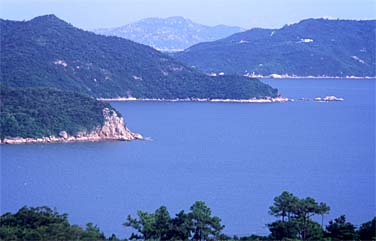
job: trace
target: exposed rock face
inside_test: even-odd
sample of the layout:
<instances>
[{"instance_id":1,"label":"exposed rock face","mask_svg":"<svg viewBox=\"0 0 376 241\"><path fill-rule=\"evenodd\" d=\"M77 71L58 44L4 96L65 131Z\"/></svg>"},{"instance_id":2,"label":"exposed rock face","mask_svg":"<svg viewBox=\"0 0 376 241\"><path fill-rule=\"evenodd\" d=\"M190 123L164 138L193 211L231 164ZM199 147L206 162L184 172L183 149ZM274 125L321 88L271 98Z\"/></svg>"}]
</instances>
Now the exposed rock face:
<instances>
[{"instance_id":1,"label":"exposed rock face","mask_svg":"<svg viewBox=\"0 0 376 241\"><path fill-rule=\"evenodd\" d=\"M88 133L86 132L78 132L75 136L71 136L65 131L59 131L59 137L52 136L39 138L23 138L19 137L13 138L7 138L1 141L1 143L6 144L38 143L45 143L68 142L93 142L107 140L121 140L128 141L137 139L142 140L143 136L140 134L134 133L129 130L125 127L125 123L123 118L118 116L116 112L107 108L103 109L103 115L105 119L104 125L95 129L95 130Z\"/></svg>"}]
</instances>

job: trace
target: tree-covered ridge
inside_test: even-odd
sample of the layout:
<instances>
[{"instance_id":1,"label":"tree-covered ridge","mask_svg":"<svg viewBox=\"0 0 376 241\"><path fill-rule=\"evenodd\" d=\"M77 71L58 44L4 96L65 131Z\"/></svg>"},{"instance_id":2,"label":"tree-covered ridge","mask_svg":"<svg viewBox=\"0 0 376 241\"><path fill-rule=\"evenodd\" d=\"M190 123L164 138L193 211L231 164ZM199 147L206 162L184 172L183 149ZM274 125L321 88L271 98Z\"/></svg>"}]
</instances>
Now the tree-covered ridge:
<instances>
[{"instance_id":1,"label":"tree-covered ridge","mask_svg":"<svg viewBox=\"0 0 376 241\"><path fill-rule=\"evenodd\" d=\"M188 212L182 210L172 217L165 206L161 206L153 213L142 211L137 212L138 217L134 218L129 215L123 225L127 228L133 228L137 233L132 233L129 240L183 240L203 241L216 240L273 241L278 240L316 240L329 241L352 240L362 240L367 241L376 240L376 217L357 228L346 220L345 214L333 220L325 226L312 220L312 215L326 215L330 209L325 203L318 203L311 197L301 199L288 192L284 192L275 198L269 213L279 219L267 225L271 233L266 236L255 235L240 237L235 235L231 237L222 232L224 228L219 217L213 216L209 207L203 201L196 201L190 208ZM113 234L107 238L99 228L91 223L86 224L86 229L69 223L67 214L60 214L55 210L45 207L30 208L24 207L14 214L5 212L0 218L0 240L102 240L120 240Z\"/></svg>"},{"instance_id":2,"label":"tree-covered ridge","mask_svg":"<svg viewBox=\"0 0 376 241\"><path fill-rule=\"evenodd\" d=\"M375 47L376 41L376 20L366 20L360 21L348 20L307 19L295 24L285 26L279 29L263 29L257 28L235 34L227 38L211 42L197 44L174 56L189 66L194 66L207 72L223 72L227 74L240 74L253 73L261 75L280 74L303 76L376 76L376 51Z\"/></svg>"},{"instance_id":3,"label":"tree-covered ridge","mask_svg":"<svg viewBox=\"0 0 376 241\"><path fill-rule=\"evenodd\" d=\"M0 86L0 135L1 139L8 137L21 137L38 138L48 136L59 136L59 131L66 131L69 135L74 135L78 132L83 131L89 131L93 130L97 127L102 126L104 122L103 109L108 108L113 109L109 104L98 101L96 99L72 92L61 91L53 89L43 88L11 88Z\"/></svg>"},{"instance_id":4,"label":"tree-covered ridge","mask_svg":"<svg viewBox=\"0 0 376 241\"><path fill-rule=\"evenodd\" d=\"M255 97L276 96L278 91L259 81L260 80L233 76L211 77L184 65L178 61L150 47L117 37L106 37L78 29L52 15L48 15L22 22L18 21L0 20L0 42L1 46L0 67L1 71L0 82L12 87L49 87L71 91L75 91L92 96L108 98L123 97L175 99L176 98L225 98L247 99Z\"/></svg>"}]
</instances>

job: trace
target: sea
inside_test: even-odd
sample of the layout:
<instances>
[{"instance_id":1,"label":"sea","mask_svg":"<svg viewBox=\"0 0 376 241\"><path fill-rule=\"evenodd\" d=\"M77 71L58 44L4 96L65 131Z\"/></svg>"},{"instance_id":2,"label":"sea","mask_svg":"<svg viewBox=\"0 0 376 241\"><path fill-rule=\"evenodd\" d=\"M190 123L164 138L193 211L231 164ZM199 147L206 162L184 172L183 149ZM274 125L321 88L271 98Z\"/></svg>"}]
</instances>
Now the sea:
<instances>
[{"instance_id":1,"label":"sea","mask_svg":"<svg viewBox=\"0 0 376 241\"><path fill-rule=\"evenodd\" d=\"M330 206L330 213L324 217L324 224L344 213L348 221L358 226L375 216L375 79L264 79L263 81L279 89L281 94L296 101L283 103L227 103L181 102L116 102L110 103L123 114L129 129L150 138L149 141L49 144L1 145L1 213L14 212L24 206L49 206L62 213L68 213L69 222L83 226L90 221L95 224L107 235L115 234L121 238L126 238L135 231L122 225L129 214L135 216L138 210L153 212L162 205L167 206L171 216L182 210L188 210L196 200L204 201L212 211L212 215L220 217L226 234L242 236L253 234L265 235L269 233L266 225L277 219L267 213L275 198L286 190L301 198L312 197L318 202L323 202ZM345 100L337 102L317 102L299 100L303 98L325 97L332 94Z\"/></svg>"}]
</instances>

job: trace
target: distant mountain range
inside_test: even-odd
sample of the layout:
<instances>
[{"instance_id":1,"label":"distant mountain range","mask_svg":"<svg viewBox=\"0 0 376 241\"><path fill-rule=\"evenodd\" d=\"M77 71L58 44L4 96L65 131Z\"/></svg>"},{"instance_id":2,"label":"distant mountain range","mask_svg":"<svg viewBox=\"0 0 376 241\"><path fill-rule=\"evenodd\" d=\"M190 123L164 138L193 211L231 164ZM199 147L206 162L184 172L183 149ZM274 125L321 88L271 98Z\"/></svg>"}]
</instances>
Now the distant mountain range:
<instances>
[{"instance_id":1,"label":"distant mountain range","mask_svg":"<svg viewBox=\"0 0 376 241\"><path fill-rule=\"evenodd\" d=\"M188 19L181 17L169 17L167 18L148 18L129 24L120 27L112 28L105 28L93 30L95 33L110 36L116 36L124 38L153 47L154 48L161 51L181 51L197 43L217 40L231 35L238 32L244 31L244 28L222 25L212 26L207 26L195 23Z\"/></svg>"},{"instance_id":2,"label":"distant mountain range","mask_svg":"<svg viewBox=\"0 0 376 241\"><path fill-rule=\"evenodd\" d=\"M27 21L18 21L0 20L0 40L1 44L0 67L1 72L0 83L10 87L47 87L70 91L74 91L96 97L113 98L120 97L153 98L173 99L178 98L193 98L246 99L255 97L276 96L278 91L258 80L239 76L226 76L212 77L182 64L178 61L150 47L117 37L106 37L76 28L53 15L46 15Z\"/></svg>"},{"instance_id":3,"label":"distant mountain range","mask_svg":"<svg viewBox=\"0 0 376 241\"><path fill-rule=\"evenodd\" d=\"M198 44L174 55L178 59L188 65L202 70L208 73L212 72L219 73L245 75L243 74L266 75L276 74L283 75L310 76L376 76L376 40L376 20L363 21L345 20L307 19L295 24L285 26L280 29L263 29L257 28L242 32L217 41Z\"/></svg>"}]
</instances>

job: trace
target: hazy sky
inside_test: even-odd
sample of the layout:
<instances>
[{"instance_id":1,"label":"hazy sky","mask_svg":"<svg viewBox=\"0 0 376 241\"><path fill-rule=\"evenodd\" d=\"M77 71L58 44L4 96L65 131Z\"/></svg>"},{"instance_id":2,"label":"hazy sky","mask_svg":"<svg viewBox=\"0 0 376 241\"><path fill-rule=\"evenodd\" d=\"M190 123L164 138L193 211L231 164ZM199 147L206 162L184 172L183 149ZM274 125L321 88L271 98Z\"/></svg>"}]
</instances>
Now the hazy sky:
<instances>
[{"instance_id":1,"label":"hazy sky","mask_svg":"<svg viewBox=\"0 0 376 241\"><path fill-rule=\"evenodd\" d=\"M189 18L196 22L208 25L224 24L231 25L237 25L245 28L260 27L275 28L307 18L327 17L345 19L376 19L376 0L0 0L0 17L4 19L21 20L28 20L36 16L52 13L78 27L85 29L120 26L147 17L157 17L180 16Z\"/></svg>"}]
</instances>

